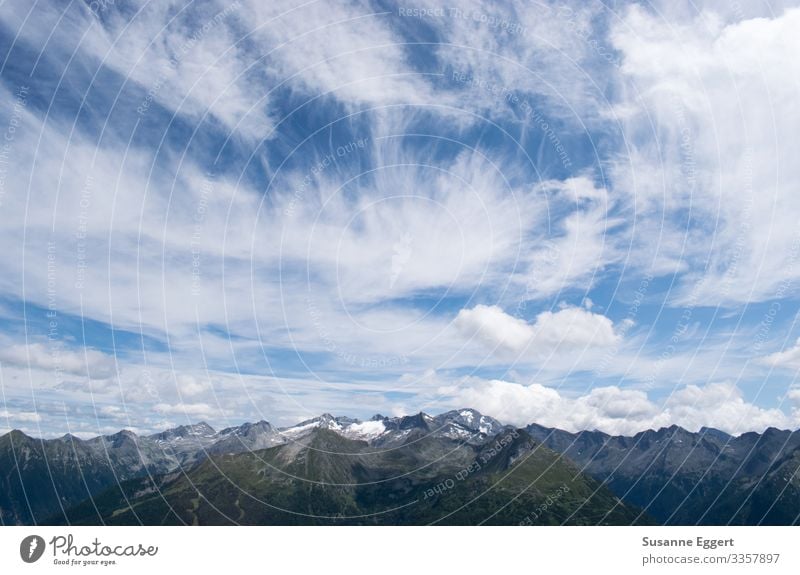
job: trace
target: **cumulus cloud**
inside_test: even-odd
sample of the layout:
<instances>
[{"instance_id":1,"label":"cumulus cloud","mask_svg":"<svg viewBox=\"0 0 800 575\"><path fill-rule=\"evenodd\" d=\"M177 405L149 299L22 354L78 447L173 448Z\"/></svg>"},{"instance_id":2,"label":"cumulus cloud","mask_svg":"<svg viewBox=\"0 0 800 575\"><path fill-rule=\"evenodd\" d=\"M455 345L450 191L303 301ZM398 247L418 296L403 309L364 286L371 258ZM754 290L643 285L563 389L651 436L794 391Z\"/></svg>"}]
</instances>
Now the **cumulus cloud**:
<instances>
[{"instance_id":1,"label":"cumulus cloud","mask_svg":"<svg viewBox=\"0 0 800 575\"><path fill-rule=\"evenodd\" d=\"M740 389L732 383L712 383L704 386L688 385L677 390L661 402L653 401L644 391L613 386L595 388L583 395L573 396L536 383L526 385L500 380L469 382L461 389L442 388L443 392L453 394L458 405L468 405L504 421L520 426L532 423L574 431L595 429L611 434L629 435L647 429L657 429L675 424L695 432L704 426L716 428L734 434L755 430L762 431L768 427L789 428L793 429L800 425L800 410L795 409L788 415L779 408L766 409L746 401Z\"/></svg>"},{"instance_id":2,"label":"cumulus cloud","mask_svg":"<svg viewBox=\"0 0 800 575\"><path fill-rule=\"evenodd\" d=\"M761 363L781 368L796 369L800 369L800 338L798 338L794 345L784 350L760 358Z\"/></svg>"},{"instance_id":3,"label":"cumulus cloud","mask_svg":"<svg viewBox=\"0 0 800 575\"><path fill-rule=\"evenodd\" d=\"M603 347L615 344L620 337L615 331L613 322L607 317L579 307L565 307L557 311L545 311L537 315L533 324L505 313L499 306L480 304L471 309L462 309L456 318L455 324L465 337L476 337L492 348L518 353L531 348L537 353L547 352L557 349L573 349L583 347Z\"/></svg>"},{"instance_id":4,"label":"cumulus cloud","mask_svg":"<svg viewBox=\"0 0 800 575\"><path fill-rule=\"evenodd\" d=\"M553 346L565 345L570 347L587 346L606 346L616 343L619 337L615 332L613 322L608 318L600 314L578 307L566 307L556 312L546 311L537 315L533 326L535 343Z\"/></svg>"},{"instance_id":5,"label":"cumulus cloud","mask_svg":"<svg viewBox=\"0 0 800 575\"><path fill-rule=\"evenodd\" d=\"M454 325L468 337L477 336L488 345L507 349L511 351L519 352L528 346L533 336L532 326L523 320L506 314L499 306L488 306L480 304L471 309L462 309L456 318Z\"/></svg>"}]
</instances>

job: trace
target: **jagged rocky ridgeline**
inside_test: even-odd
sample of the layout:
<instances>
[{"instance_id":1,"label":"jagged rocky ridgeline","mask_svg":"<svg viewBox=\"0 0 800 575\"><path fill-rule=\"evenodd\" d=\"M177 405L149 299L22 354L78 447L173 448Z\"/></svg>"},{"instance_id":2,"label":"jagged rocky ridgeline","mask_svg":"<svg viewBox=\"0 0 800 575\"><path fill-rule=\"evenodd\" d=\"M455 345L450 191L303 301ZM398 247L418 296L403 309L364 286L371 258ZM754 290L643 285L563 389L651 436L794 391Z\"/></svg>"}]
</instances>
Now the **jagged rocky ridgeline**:
<instances>
[{"instance_id":1,"label":"jagged rocky ridgeline","mask_svg":"<svg viewBox=\"0 0 800 575\"><path fill-rule=\"evenodd\" d=\"M141 437L129 431L83 440L70 435L50 440L34 439L16 430L0 438L0 468L8 471L0 480L0 518L4 524L60 523L132 523L162 521L169 523L479 523L630 524L638 522L668 524L796 524L800 519L800 433L775 430L732 437L718 430L703 429L693 434L676 426L619 438L594 431L571 433L534 424L517 430L470 408L432 416L425 414L389 418L378 415L367 421L325 414L290 427L277 428L262 420L216 431L204 422ZM231 500L240 507L225 511ZM399 505L405 512L391 512Z\"/></svg>"}]
</instances>

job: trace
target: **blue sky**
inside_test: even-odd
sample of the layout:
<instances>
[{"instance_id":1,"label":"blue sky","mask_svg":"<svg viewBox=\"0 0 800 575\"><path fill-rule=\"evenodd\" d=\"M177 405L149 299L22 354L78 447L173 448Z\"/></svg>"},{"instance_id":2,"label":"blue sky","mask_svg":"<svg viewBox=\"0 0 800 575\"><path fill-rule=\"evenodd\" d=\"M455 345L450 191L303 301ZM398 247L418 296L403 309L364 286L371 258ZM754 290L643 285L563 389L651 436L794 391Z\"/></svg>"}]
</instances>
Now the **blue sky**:
<instances>
[{"instance_id":1,"label":"blue sky","mask_svg":"<svg viewBox=\"0 0 800 575\"><path fill-rule=\"evenodd\" d=\"M507 422L626 433L675 423L691 429L709 425L731 432L800 426L800 326L796 325L800 279L800 173L793 144L800 121L798 109L800 14L795 2L528 3L260 2L9 2L0 6L0 215L0 429L20 428L41 435L106 433L124 427L144 432L201 419L220 427L262 418L283 426L324 412L360 417L473 407Z\"/></svg>"}]
</instances>

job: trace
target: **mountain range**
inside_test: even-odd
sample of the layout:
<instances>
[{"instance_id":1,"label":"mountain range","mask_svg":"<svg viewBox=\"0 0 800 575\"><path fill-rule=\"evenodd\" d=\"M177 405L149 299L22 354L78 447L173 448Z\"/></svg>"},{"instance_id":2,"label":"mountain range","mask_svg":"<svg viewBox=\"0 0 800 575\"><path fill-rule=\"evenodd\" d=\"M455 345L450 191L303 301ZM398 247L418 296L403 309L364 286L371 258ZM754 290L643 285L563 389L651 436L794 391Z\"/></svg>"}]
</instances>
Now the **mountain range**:
<instances>
[{"instance_id":1,"label":"mountain range","mask_svg":"<svg viewBox=\"0 0 800 575\"><path fill-rule=\"evenodd\" d=\"M204 422L141 437L129 431L83 440L69 434L57 439L36 439L15 430L0 437L0 522L11 525L58 524L243 524L266 525L317 524L422 524L581 525L798 524L800 512L800 433L773 429L734 437L710 428L693 433L676 426L630 436L611 436L597 431L569 432L532 424L522 429L506 425L471 408L431 416L424 413L393 418L377 415L367 421L325 414L282 429L262 421L216 431Z\"/></svg>"},{"instance_id":2,"label":"mountain range","mask_svg":"<svg viewBox=\"0 0 800 575\"><path fill-rule=\"evenodd\" d=\"M525 428L530 435L575 463L582 471L600 481L626 502L639 507L660 524L669 525L703 524L710 525L792 525L800 523L800 432L769 428L762 433L748 432L735 438L719 430L704 428L695 434L677 426L641 432L631 437L612 436L596 431L573 433L534 425Z\"/></svg>"}]
</instances>

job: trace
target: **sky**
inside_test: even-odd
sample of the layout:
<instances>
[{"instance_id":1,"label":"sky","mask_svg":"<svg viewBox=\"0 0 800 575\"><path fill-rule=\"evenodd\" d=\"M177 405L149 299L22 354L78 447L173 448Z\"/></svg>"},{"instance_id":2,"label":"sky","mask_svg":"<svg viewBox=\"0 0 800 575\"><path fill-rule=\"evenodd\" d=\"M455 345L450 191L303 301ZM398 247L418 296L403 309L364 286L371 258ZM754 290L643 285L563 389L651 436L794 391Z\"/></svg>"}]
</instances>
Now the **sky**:
<instances>
[{"instance_id":1,"label":"sky","mask_svg":"<svg viewBox=\"0 0 800 575\"><path fill-rule=\"evenodd\" d=\"M732 433L800 427L800 169L795 142L800 124L800 1L504 2L274 1L5 0L0 9L0 433L15 428L40 436L106 434L125 428L144 433L203 420L218 428L262 419L285 426L326 412L364 418L471 407L505 422L624 434L676 424L695 431L706 425Z\"/></svg>"}]
</instances>

